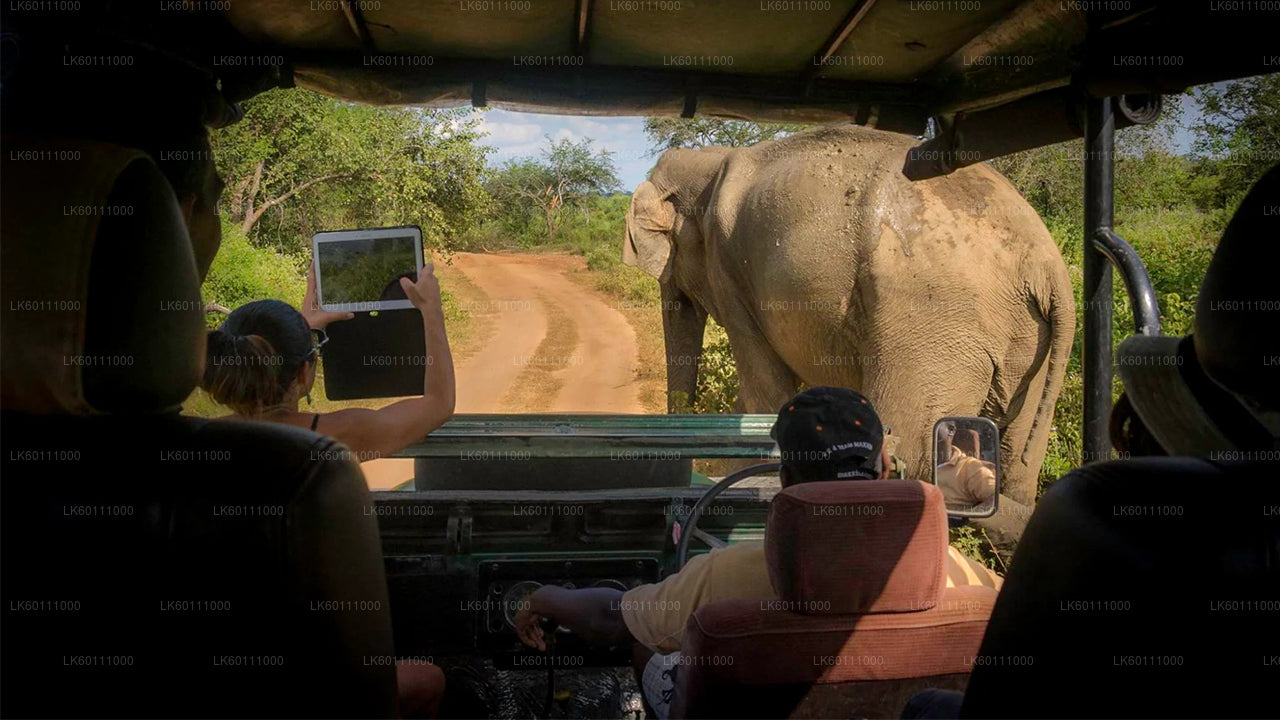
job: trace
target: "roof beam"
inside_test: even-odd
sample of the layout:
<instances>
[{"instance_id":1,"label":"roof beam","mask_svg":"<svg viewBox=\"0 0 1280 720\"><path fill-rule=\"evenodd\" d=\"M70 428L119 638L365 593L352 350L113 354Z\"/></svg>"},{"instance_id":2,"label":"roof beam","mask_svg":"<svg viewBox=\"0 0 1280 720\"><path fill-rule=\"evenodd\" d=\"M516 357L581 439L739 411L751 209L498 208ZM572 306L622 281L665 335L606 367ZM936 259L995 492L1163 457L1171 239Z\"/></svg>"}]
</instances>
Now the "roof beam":
<instances>
[{"instance_id":1,"label":"roof beam","mask_svg":"<svg viewBox=\"0 0 1280 720\"><path fill-rule=\"evenodd\" d=\"M376 51L372 38L357 2L353 0L346 0L341 6L348 23L363 49L367 52L372 53Z\"/></svg>"},{"instance_id":2,"label":"roof beam","mask_svg":"<svg viewBox=\"0 0 1280 720\"><path fill-rule=\"evenodd\" d=\"M824 69L828 60L837 52L857 26L866 16L875 4L875 0L859 0L858 4L853 7L836 30L828 39L820 52L814 55L813 65L805 69L804 74L807 95L807 87Z\"/></svg>"},{"instance_id":3,"label":"roof beam","mask_svg":"<svg viewBox=\"0 0 1280 720\"><path fill-rule=\"evenodd\" d=\"M573 55L582 56L585 60L588 49L588 38L591 10L591 0L576 0L576 17L575 30L572 41Z\"/></svg>"}]
</instances>

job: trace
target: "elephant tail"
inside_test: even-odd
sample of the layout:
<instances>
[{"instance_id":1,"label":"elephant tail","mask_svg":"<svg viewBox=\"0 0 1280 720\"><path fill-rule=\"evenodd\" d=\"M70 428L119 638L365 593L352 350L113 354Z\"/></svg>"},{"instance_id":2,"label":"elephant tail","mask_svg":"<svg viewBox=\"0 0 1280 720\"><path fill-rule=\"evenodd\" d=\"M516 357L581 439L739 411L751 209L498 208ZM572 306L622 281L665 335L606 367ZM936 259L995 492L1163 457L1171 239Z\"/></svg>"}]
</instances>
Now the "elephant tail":
<instances>
[{"instance_id":1,"label":"elephant tail","mask_svg":"<svg viewBox=\"0 0 1280 720\"><path fill-rule=\"evenodd\" d=\"M1074 336L1076 319L1073 291L1064 266L1049 266L1038 291L1032 291L1043 316L1050 324L1050 341L1046 356L1047 368L1041 396L1021 458L1024 464L1030 464L1032 454L1043 434L1047 434L1052 423L1056 401L1061 390Z\"/></svg>"}]
</instances>

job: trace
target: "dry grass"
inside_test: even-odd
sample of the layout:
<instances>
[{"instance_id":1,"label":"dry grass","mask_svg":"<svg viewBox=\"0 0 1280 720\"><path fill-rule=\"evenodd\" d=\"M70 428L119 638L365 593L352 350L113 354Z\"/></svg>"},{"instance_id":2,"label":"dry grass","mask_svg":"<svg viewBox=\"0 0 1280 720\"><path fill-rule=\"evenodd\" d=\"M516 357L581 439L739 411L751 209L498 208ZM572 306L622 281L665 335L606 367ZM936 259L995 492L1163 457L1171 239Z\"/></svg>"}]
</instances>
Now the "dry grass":
<instances>
[{"instance_id":1,"label":"dry grass","mask_svg":"<svg viewBox=\"0 0 1280 720\"><path fill-rule=\"evenodd\" d=\"M441 257L435 257L435 273L441 284L453 297L456 305L464 311L446 318L446 328L455 365L468 358L488 343L494 331L496 312L487 294L482 291L460 270Z\"/></svg>"},{"instance_id":2,"label":"dry grass","mask_svg":"<svg viewBox=\"0 0 1280 720\"><path fill-rule=\"evenodd\" d=\"M521 412L547 412L566 382L563 377L564 359L571 356L578 344L578 334L577 329L561 307L539 293L538 300L543 306L548 321L546 334L502 402L505 407L521 408Z\"/></svg>"}]
</instances>

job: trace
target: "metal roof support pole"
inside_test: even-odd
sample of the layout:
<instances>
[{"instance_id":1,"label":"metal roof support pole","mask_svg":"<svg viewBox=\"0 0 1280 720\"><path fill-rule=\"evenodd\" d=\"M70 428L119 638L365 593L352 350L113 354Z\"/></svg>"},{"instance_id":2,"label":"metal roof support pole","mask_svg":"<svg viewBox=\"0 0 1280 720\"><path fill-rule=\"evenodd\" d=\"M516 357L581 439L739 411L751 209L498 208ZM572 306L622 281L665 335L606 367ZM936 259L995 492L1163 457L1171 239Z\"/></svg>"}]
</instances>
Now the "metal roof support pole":
<instances>
[{"instance_id":1,"label":"metal roof support pole","mask_svg":"<svg viewBox=\"0 0 1280 720\"><path fill-rule=\"evenodd\" d=\"M1108 258L1095 244L1094 239L1102 230L1110 231L1113 225L1113 155L1115 122L1111 97L1087 98L1085 121L1083 287L1084 318L1082 360L1083 378L1083 463L1111 459L1108 423L1112 406L1113 346L1112 266Z\"/></svg>"}]
</instances>

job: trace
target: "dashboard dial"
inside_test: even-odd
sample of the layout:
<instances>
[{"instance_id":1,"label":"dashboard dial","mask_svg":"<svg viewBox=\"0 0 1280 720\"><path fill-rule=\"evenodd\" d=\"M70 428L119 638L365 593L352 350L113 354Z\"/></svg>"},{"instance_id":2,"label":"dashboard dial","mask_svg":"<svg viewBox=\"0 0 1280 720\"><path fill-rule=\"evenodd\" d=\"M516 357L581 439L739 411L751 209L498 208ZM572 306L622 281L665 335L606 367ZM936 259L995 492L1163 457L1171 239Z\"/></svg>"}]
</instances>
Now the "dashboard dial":
<instances>
[{"instance_id":1,"label":"dashboard dial","mask_svg":"<svg viewBox=\"0 0 1280 720\"><path fill-rule=\"evenodd\" d=\"M535 581L521 581L510 586L504 594L501 601L504 620L509 628L513 628L516 615L522 609L527 607L529 595L543 585Z\"/></svg>"}]
</instances>

